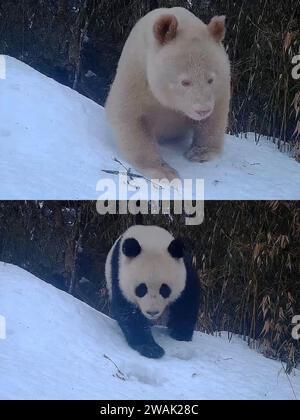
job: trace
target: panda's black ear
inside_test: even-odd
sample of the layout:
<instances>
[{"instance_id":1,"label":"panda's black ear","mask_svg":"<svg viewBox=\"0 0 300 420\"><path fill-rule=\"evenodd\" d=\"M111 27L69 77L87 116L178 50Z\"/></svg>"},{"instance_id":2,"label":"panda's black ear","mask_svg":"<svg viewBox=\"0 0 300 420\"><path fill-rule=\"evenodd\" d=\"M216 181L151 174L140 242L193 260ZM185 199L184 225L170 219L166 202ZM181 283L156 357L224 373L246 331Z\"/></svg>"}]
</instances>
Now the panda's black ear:
<instances>
[{"instance_id":1,"label":"panda's black ear","mask_svg":"<svg viewBox=\"0 0 300 420\"><path fill-rule=\"evenodd\" d=\"M168 249L168 251L172 257L176 259L180 259L184 257L184 245L182 241L178 239L176 239L172 241Z\"/></svg>"},{"instance_id":2,"label":"panda's black ear","mask_svg":"<svg viewBox=\"0 0 300 420\"><path fill-rule=\"evenodd\" d=\"M142 249L139 243L136 239L132 238L128 238L130 239L126 239L123 244L122 249L124 255L129 258L135 258L141 253Z\"/></svg>"}]
</instances>

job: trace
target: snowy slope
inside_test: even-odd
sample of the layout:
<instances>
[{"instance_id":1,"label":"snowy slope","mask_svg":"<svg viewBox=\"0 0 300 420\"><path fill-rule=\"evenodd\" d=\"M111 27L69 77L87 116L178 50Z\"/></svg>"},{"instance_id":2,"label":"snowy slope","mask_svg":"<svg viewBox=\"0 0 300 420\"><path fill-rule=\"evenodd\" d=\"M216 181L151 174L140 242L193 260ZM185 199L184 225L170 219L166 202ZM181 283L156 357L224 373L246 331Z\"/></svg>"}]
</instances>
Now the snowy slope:
<instances>
[{"instance_id":1,"label":"snowy slope","mask_svg":"<svg viewBox=\"0 0 300 420\"><path fill-rule=\"evenodd\" d=\"M0 399L204 399L294 399L292 390L279 362L266 359L237 338L229 343L225 334L222 338L196 333L194 343L178 343L167 336L165 329L156 329L155 334L158 341L166 350L166 356L160 360L149 360L142 357L128 347L116 323L81 302L43 282L32 275L14 266L0 263L0 315L5 316L7 324L7 340L0 340ZM296 393L300 399L300 376L299 371L290 378ZM124 376L117 372L117 367L103 355L110 358L118 367Z\"/></svg>"},{"instance_id":2,"label":"snowy slope","mask_svg":"<svg viewBox=\"0 0 300 420\"><path fill-rule=\"evenodd\" d=\"M15 59L6 57L6 80L0 80L0 153L1 157L0 170L0 199L95 199L100 196L96 191L96 185L101 177L109 178L102 170L122 170L121 166L112 159L119 156L110 132L106 125L104 109L88 99L48 78ZM246 139L227 136L224 156L217 161L203 164L190 163L182 156L182 151L164 147L163 153L168 161L177 168L182 178L191 179L196 177L205 179L206 199L300 199L300 165L288 156L279 152L273 144L263 139L258 146L251 135Z\"/></svg>"}]
</instances>

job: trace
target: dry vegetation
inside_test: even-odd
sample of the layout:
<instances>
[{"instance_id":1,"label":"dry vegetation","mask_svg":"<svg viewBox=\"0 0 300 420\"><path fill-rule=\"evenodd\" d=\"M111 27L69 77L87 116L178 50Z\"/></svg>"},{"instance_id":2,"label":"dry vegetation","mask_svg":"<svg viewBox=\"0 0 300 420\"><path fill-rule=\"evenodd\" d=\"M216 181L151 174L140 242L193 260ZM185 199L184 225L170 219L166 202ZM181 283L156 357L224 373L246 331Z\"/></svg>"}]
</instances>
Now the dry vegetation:
<instances>
[{"instance_id":1,"label":"dry vegetation","mask_svg":"<svg viewBox=\"0 0 300 420\"><path fill-rule=\"evenodd\" d=\"M201 314L199 318L199 329L211 333L224 330L240 334L252 345L259 343L267 357L278 358L288 363L288 370L300 362L300 346L291 336L293 315L300 314L300 205L295 202L210 202L206 204L206 219L203 225L196 227L186 227L182 217L171 218L164 216L112 216L100 217L96 212L95 203L44 203L43 207L37 203L0 203L0 260L17 264L58 287L70 292L103 312L108 312L108 303L104 278L104 265L106 256L113 242L126 228L134 223L157 224L167 228L177 236L181 236L194 256L203 291L203 300Z\"/></svg>"}]
</instances>

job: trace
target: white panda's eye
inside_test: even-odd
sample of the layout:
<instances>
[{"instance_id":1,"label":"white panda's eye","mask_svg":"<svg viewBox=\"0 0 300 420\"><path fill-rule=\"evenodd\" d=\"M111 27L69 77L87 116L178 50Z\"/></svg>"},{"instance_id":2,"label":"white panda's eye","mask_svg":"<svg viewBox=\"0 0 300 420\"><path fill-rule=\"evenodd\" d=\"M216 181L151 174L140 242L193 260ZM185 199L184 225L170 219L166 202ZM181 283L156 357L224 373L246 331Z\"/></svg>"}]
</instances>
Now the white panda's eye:
<instances>
[{"instance_id":1,"label":"white panda's eye","mask_svg":"<svg viewBox=\"0 0 300 420\"><path fill-rule=\"evenodd\" d=\"M146 284L143 283L141 284L136 288L135 292L137 297L142 298L148 293L148 289L146 285Z\"/></svg>"},{"instance_id":2,"label":"white panda's eye","mask_svg":"<svg viewBox=\"0 0 300 420\"><path fill-rule=\"evenodd\" d=\"M181 81L181 85L184 87L191 87L193 83L192 82L191 80L185 79Z\"/></svg>"},{"instance_id":3,"label":"white panda's eye","mask_svg":"<svg viewBox=\"0 0 300 420\"><path fill-rule=\"evenodd\" d=\"M160 289L160 295L165 299L169 298L171 294L171 290L169 286L165 284L163 284Z\"/></svg>"},{"instance_id":4,"label":"white panda's eye","mask_svg":"<svg viewBox=\"0 0 300 420\"><path fill-rule=\"evenodd\" d=\"M214 81L214 78L212 77L208 79L208 84L212 85Z\"/></svg>"}]
</instances>

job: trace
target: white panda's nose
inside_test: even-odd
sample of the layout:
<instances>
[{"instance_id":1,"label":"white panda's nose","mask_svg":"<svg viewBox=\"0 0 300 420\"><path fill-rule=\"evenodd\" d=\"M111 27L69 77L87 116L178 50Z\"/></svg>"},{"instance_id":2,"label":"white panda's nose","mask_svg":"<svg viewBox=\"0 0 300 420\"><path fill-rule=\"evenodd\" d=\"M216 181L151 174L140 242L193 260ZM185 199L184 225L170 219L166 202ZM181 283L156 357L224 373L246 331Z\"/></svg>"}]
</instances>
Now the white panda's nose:
<instances>
[{"instance_id":1,"label":"white panda's nose","mask_svg":"<svg viewBox=\"0 0 300 420\"><path fill-rule=\"evenodd\" d=\"M159 315L160 312L158 311L147 311L147 314L152 317L154 318Z\"/></svg>"},{"instance_id":2,"label":"white panda's nose","mask_svg":"<svg viewBox=\"0 0 300 420\"><path fill-rule=\"evenodd\" d=\"M214 107L208 106L195 105L194 107L194 111L200 119L205 119L211 115Z\"/></svg>"}]
</instances>

